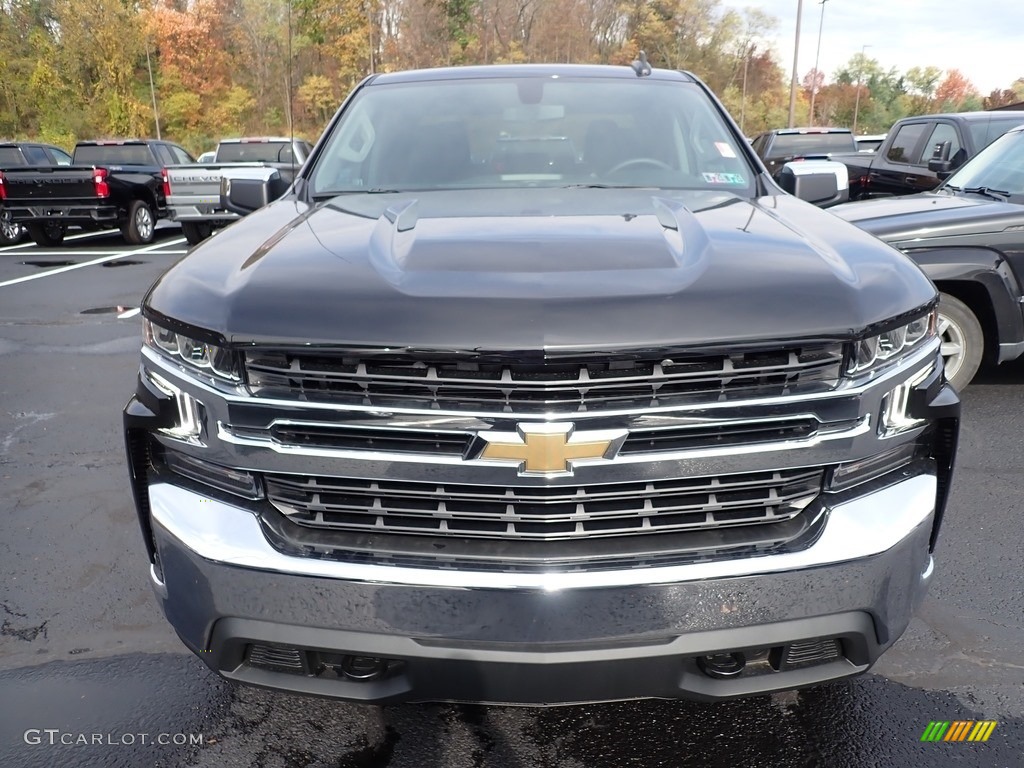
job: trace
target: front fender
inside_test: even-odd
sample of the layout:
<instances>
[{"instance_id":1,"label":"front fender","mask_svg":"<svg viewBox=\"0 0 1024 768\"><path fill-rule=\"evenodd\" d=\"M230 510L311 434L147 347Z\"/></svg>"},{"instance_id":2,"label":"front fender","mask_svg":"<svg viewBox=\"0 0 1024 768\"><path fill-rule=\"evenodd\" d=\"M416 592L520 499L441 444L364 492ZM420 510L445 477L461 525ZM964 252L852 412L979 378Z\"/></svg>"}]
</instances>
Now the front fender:
<instances>
[{"instance_id":1,"label":"front fender","mask_svg":"<svg viewBox=\"0 0 1024 768\"><path fill-rule=\"evenodd\" d=\"M918 264L927 276L942 290L945 284L966 283L978 286L984 291L994 319L999 352L998 361L1003 362L1020 356L1024 351L1024 316L1021 303L1024 290L1005 258L999 251L990 248L949 247L937 248L904 249L905 253Z\"/></svg>"}]
</instances>

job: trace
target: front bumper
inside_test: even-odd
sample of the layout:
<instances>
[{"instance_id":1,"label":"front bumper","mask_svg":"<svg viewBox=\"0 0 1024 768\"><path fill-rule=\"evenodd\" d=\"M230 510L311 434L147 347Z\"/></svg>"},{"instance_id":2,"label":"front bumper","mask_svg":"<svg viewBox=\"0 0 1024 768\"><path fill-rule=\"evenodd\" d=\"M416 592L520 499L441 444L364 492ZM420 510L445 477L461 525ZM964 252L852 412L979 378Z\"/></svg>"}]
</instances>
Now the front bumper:
<instances>
[{"instance_id":1,"label":"front bumper","mask_svg":"<svg viewBox=\"0 0 1024 768\"><path fill-rule=\"evenodd\" d=\"M578 702L652 697L718 699L793 688L862 673L903 633L929 582L933 566L930 550L936 499L936 476L920 473L827 510L828 521L816 543L801 551L751 558L609 572L535 573L489 573L390 567L285 556L270 547L254 513L175 485L150 485L148 498L159 567L151 571L165 614L185 643L213 669L231 679L274 688L368 702L447 700L504 703ZM821 640L838 641L842 654L830 661L776 670L770 665L721 680L701 673L697 658L721 652L777 653L798 642ZM393 662L383 678L361 681L324 673L322 661L343 656L383 657ZM254 645L295 651L303 666L292 671L250 664Z\"/></svg>"}]
</instances>

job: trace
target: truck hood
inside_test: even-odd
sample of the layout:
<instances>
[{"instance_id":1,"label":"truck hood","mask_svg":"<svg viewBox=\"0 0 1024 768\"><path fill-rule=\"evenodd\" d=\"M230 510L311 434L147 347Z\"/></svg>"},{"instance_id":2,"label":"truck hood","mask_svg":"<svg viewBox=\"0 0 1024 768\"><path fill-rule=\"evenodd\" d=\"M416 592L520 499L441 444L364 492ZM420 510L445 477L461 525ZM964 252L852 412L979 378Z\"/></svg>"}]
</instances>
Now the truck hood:
<instances>
[{"instance_id":1,"label":"truck hood","mask_svg":"<svg viewBox=\"0 0 1024 768\"><path fill-rule=\"evenodd\" d=\"M312 207L289 196L202 243L157 282L145 299L145 311L207 329L235 343L327 344L428 349L485 350L654 348L817 338L842 338L933 301L935 290L915 265L888 246L825 212L786 195L745 200L726 193L587 189L530 189L346 195Z\"/></svg>"},{"instance_id":2,"label":"truck hood","mask_svg":"<svg viewBox=\"0 0 1024 768\"><path fill-rule=\"evenodd\" d=\"M891 244L922 246L925 240L971 235L982 235L1003 232L1009 227L1018 227L1024 224L1024 207L975 195L962 195L929 192L914 195L849 203L829 208L830 212L852 223Z\"/></svg>"}]
</instances>

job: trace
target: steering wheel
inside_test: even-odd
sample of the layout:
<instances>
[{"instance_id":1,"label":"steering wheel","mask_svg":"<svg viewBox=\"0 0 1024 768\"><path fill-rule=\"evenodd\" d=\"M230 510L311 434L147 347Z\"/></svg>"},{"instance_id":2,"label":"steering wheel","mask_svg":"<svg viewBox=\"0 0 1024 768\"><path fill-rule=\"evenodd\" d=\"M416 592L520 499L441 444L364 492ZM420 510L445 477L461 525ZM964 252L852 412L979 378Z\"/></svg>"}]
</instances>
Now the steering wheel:
<instances>
[{"instance_id":1,"label":"steering wheel","mask_svg":"<svg viewBox=\"0 0 1024 768\"><path fill-rule=\"evenodd\" d=\"M607 174L614 174L629 167L636 165L645 165L667 170L672 170L671 166L655 158L641 157L627 160L618 164L606 171Z\"/></svg>"}]
</instances>

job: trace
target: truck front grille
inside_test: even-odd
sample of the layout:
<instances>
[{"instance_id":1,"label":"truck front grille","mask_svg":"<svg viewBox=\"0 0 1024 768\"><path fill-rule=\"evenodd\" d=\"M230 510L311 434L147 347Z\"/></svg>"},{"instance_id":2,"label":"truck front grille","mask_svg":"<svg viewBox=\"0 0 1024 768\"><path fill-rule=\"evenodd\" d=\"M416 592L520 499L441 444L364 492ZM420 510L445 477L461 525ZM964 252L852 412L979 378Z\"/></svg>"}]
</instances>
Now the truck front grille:
<instances>
[{"instance_id":1,"label":"truck front grille","mask_svg":"<svg viewBox=\"0 0 1024 768\"><path fill-rule=\"evenodd\" d=\"M561 540L644 535L761 526L769 539L771 524L794 519L821 491L824 471L820 467L711 477L573 486L491 486L266 474L267 498L293 523L312 528L368 533L513 540Z\"/></svg>"},{"instance_id":2,"label":"truck front grille","mask_svg":"<svg viewBox=\"0 0 1024 768\"><path fill-rule=\"evenodd\" d=\"M247 383L254 396L382 407L399 407L463 411L495 411L522 414L553 411L571 412L650 408L690 402L772 397L832 390L839 380L844 348L840 343L717 353L679 354L645 352L573 361L551 358L529 361L481 357L470 360L445 360L404 356L362 356L342 351L252 349L245 352Z\"/></svg>"}]
</instances>

